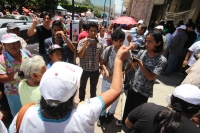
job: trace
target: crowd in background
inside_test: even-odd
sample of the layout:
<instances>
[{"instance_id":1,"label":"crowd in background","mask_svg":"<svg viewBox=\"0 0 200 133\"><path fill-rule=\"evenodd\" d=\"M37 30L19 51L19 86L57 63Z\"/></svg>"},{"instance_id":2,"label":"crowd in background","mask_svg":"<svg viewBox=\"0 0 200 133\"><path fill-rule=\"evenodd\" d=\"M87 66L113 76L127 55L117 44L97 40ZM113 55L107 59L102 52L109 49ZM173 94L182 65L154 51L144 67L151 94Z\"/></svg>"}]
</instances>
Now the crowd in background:
<instances>
[{"instance_id":1,"label":"crowd in background","mask_svg":"<svg viewBox=\"0 0 200 133\"><path fill-rule=\"evenodd\" d=\"M62 18L52 21L51 15L47 12L42 12L39 17L34 17L33 22L27 33L28 36L37 35L39 42L39 55L32 56L19 36L19 27L14 23L8 23L7 28L7 33L1 37L0 54L0 80L2 89L0 94L1 102L1 109L4 116L2 120L7 127L10 125L9 132L17 132L94 132L94 125L97 120L97 126L102 126L103 123L109 123L113 120L120 93L124 90L128 90L127 98L125 103L124 112L121 120L116 121L116 125L126 125L131 131L140 132L151 132L166 133L175 132L180 133L192 132L196 133L200 131L195 124L199 124L199 116L193 118L193 122L189 120L200 111L199 71L197 66L200 50L199 34L200 30L199 23L195 25L190 19L185 25L182 20L175 28L172 21L166 22L162 21L157 25L151 24L148 29L142 20L138 21L138 25L113 24L108 26L95 23L82 23L82 30L78 37L78 43L76 48L67 34L66 24ZM161 74L168 77L176 71L178 75L183 75L183 81L175 90L172 94L169 108L150 103L147 103L149 97L153 97L153 88L156 78ZM97 84L99 80L99 75L101 75L102 81L101 92L100 96L96 96ZM87 82L90 77L90 99L85 99ZM20 110L22 107L33 101L37 105L31 106L24 113ZM74 103L74 97L79 85L80 80L79 95L80 104ZM79 67L70 59L75 53L80 60ZM25 116L18 127L18 117ZM43 18L42 25L38 25L38 19ZM107 112L105 109L111 106ZM126 79L122 81L123 75ZM5 51L1 52L4 46Z\"/></svg>"}]
</instances>

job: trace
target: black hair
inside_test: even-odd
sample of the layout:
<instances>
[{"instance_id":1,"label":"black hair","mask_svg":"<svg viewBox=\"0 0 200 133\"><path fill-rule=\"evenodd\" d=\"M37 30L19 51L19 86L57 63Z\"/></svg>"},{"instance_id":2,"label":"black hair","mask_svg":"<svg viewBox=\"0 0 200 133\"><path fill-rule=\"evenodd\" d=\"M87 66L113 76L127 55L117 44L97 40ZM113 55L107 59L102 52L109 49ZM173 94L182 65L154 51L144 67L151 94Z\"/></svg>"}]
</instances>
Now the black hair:
<instances>
[{"instance_id":1,"label":"black hair","mask_svg":"<svg viewBox=\"0 0 200 133\"><path fill-rule=\"evenodd\" d=\"M40 14L40 18L41 18L45 19L43 18L48 15L51 20L51 15L48 13L50 12L44 11Z\"/></svg>"},{"instance_id":2,"label":"black hair","mask_svg":"<svg viewBox=\"0 0 200 133\"><path fill-rule=\"evenodd\" d=\"M156 30L153 30L149 31L150 32L146 35L148 36L149 35L153 36L155 41L156 41L156 43L160 42L160 45L159 46L155 46L155 50L152 52L159 53L163 51L163 40L162 33L159 32L161 31Z\"/></svg>"},{"instance_id":3,"label":"black hair","mask_svg":"<svg viewBox=\"0 0 200 133\"><path fill-rule=\"evenodd\" d=\"M88 26L85 22L84 24L83 22L82 27L84 30L88 30Z\"/></svg>"},{"instance_id":4,"label":"black hair","mask_svg":"<svg viewBox=\"0 0 200 133\"><path fill-rule=\"evenodd\" d=\"M154 124L155 133L175 133L176 130L181 127L182 124L181 119L181 114L178 112L174 110L161 110L163 111L159 111L156 115L154 119L153 126Z\"/></svg>"},{"instance_id":5,"label":"black hair","mask_svg":"<svg viewBox=\"0 0 200 133\"><path fill-rule=\"evenodd\" d=\"M62 20L55 20L52 24L52 30L54 26L58 26L62 28L63 29L64 29L63 25L61 21Z\"/></svg>"},{"instance_id":6,"label":"black hair","mask_svg":"<svg viewBox=\"0 0 200 133\"><path fill-rule=\"evenodd\" d=\"M141 28L145 34L147 27L147 26L143 24L139 24L141 25Z\"/></svg>"},{"instance_id":7,"label":"black hair","mask_svg":"<svg viewBox=\"0 0 200 133\"><path fill-rule=\"evenodd\" d=\"M183 100L172 95L171 100L171 108L173 109L172 111L168 110L163 110L158 112L155 117L153 122L155 130L155 133L174 133L177 129L181 127L182 124L181 119L181 113L186 114L188 118L189 117L190 117L189 119L194 116L200 110L200 106L198 105L194 105Z\"/></svg>"},{"instance_id":8,"label":"black hair","mask_svg":"<svg viewBox=\"0 0 200 133\"><path fill-rule=\"evenodd\" d=\"M172 95L171 100L171 108L172 108L177 111L180 112L182 112L186 114L191 117L197 113L200 109L200 106L199 105L195 105L187 102L183 100Z\"/></svg>"},{"instance_id":9,"label":"black hair","mask_svg":"<svg viewBox=\"0 0 200 133\"><path fill-rule=\"evenodd\" d=\"M187 27L192 27L193 30L195 30L195 25L192 21L191 23L187 23L186 26Z\"/></svg>"},{"instance_id":10,"label":"black hair","mask_svg":"<svg viewBox=\"0 0 200 133\"><path fill-rule=\"evenodd\" d=\"M73 98L74 100L74 96L71 97L68 101L61 103L59 103L59 101L55 100L51 100L52 103L56 102L54 103L56 104L51 104L51 105L47 103L47 102L42 95L40 102L40 107L41 111L48 115L48 116L53 117L57 117L62 118L64 117L72 110L77 106L75 102L74 104ZM58 102L59 104L57 104Z\"/></svg>"},{"instance_id":11,"label":"black hair","mask_svg":"<svg viewBox=\"0 0 200 133\"><path fill-rule=\"evenodd\" d=\"M112 40L118 41L116 40L123 39L124 41L125 37L125 34L121 29L118 29L114 30L114 31L111 36Z\"/></svg>"},{"instance_id":12,"label":"black hair","mask_svg":"<svg viewBox=\"0 0 200 133\"><path fill-rule=\"evenodd\" d=\"M95 27L97 30L98 32L98 25L94 22L90 22L88 25L88 31L91 27Z\"/></svg>"}]
</instances>

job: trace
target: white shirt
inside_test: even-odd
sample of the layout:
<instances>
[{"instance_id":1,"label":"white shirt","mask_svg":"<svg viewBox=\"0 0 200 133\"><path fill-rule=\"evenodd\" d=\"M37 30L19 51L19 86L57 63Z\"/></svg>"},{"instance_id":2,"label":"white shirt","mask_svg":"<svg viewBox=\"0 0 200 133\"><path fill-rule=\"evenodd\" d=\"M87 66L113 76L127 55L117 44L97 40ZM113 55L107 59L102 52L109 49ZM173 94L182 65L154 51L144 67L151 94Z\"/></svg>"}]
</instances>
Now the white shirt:
<instances>
[{"instance_id":1,"label":"white shirt","mask_svg":"<svg viewBox=\"0 0 200 133\"><path fill-rule=\"evenodd\" d=\"M128 46L129 46L129 42L128 42L127 38L130 34L132 36L133 35L133 31L131 30L126 30L122 29L122 30L125 34L125 39L123 43L123 45Z\"/></svg>"},{"instance_id":2,"label":"white shirt","mask_svg":"<svg viewBox=\"0 0 200 133\"><path fill-rule=\"evenodd\" d=\"M100 33L97 34L98 38L98 41L102 43L104 45L102 46L107 46L107 39L106 41L105 37L101 37L100 34Z\"/></svg>"},{"instance_id":3,"label":"white shirt","mask_svg":"<svg viewBox=\"0 0 200 133\"><path fill-rule=\"evenodd\" d=\"M2 12L0 12L0 18L4 16Z\"/></svg>"},{"instance_id":4,"label":"white shirt","mask_svg":"<svg viewBox=\"0 0 200 133\"><path fill-rule=\"evenodd\" d=\"M21 44L22 49L26 49L27 45L26 41L22 38L18 36L19 39Z\"/></svg>"},{"instance_id":5,"label":"white shirt","mask_svg":"<svg viewBox=\"0 0 200 133\"><path fill-rule=\"evenodd\" d=\"M0 133L7 133L7 129L2 121L0 119Z\"/></svg>"},{"instance_id":6,"label":"white shirt","mask_svg":"<svg viewBox=\"0 0 200 133\"><path fill-rule=\"evenodd\" d=\"M166 47L168 48L170 45L173 39L173 35L172 37L171 33L168 33L165 35L166 39Z\"/></svg>"},{"instance_id":7,"label":"white shirt","mask_svg":"<svg viewBox=\"0 0 200 133\"><path fill-rule=\"evenodd\" d=\"M198 41L194 43L189 49L189 51L193 52L192 53L188 61L188 65L191 66L196 62L196 58L195 60L194 55L200 48L200 41Z\"/></svg>"},{"instance_id":8,"label":"white shirt","mask_svg":"<svg viewBox=\"0 0 200 133\"><path fill-rule=\"evenodd\" d=\"M58 120L54 119L50 119L44 118L38 105L32 106L27 110L24 116L23 120L21 124L19 133L94 133L94 125L104 108L105 107L103 99L100 97L96 97L85 101L85 102L80 103L77 108L71 111L71 115L70 113L63 118ZM15 133L16 131L16 123L17 115L16 115L9 129L11 133Z\"/></svg>"}]
</instances>

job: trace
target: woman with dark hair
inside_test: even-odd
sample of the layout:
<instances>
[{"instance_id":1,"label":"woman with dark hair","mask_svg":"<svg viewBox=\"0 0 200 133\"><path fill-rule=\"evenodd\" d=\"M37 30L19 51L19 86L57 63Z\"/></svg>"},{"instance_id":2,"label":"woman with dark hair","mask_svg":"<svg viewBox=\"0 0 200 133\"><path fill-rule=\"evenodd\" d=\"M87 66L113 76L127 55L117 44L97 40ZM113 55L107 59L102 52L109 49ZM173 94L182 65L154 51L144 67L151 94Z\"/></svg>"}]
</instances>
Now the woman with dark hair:
<instances>
[{"instance_id":1,"label":"woman with dark hair","mask_svg":"<svg viewBox=\"0 0 200 133\"><path fill-rule=\"evenodd\" d=\"M170 108L166 107L154 104L155 103L147 103L143 104L135 109L131 111L126 120L126 126L135 131L133 132L135 133L139 133L137 132L144 133L199 133L200 131L195 124L190 119L197 114L200 109L200 89L196 86L189 84L186 84L176 87L171 97Z\"/></svg>"},{"instance_id":2,"label":"woman with dark hair","mask_svg":"<svg viewBox=\"0 0 200 133\"><path fill-rule=\"evenodd\" d=\"M166 60L166 59L161 53L163 49L163 42L162 35L159 31L155 30L151 31L147 34L145 44L146 50L140 50L136 57L133 58L132 63L133 68L136 68L135 73L135 75L130 82L130 88L128 91L128 93L123 114L122 121L118 120L115 125L120 125L124 124L128 114L135 108L142 104L147 102L149 97L153 97L153 88L154 82L156 78L161 72L165 66L167 61Z\"/></svg>"},{"instance_id":3,"label":"woman with dark hair","mask_svg":"<svg viewBox=\"0 0 200 133\"><path fill-rule=\"evenodd\" d=\"M65 49L63 52L63 61L71 63L73 63L72 56L73 58L73 52L75 52L75 48L71 41L64 33L64 28L62 22L59 20L55 20L52 25L52 34L53 36L44 40L45 47L46 53L47 55L50 46L54 44L58 44L61 47Z\"/></svg>"}]
</instances>

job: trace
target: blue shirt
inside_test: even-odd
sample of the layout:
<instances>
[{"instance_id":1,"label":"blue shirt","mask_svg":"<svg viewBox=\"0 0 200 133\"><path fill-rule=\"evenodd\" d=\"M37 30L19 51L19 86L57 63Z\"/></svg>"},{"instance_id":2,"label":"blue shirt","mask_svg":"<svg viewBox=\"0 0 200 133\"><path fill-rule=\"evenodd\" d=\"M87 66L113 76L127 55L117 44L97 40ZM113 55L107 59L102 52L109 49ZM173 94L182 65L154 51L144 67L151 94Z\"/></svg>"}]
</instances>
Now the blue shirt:
<instances>
[{"instance_id":1,"label":"blue shirt","mask_svg":"<svg viewBox=\"0 0 200 133\"><path fill-rule=\"evenodd\" d=\"M73 62L69 62L70 58L74 57L73 56L73 53L67 45L67 44L63 39L59 42L61 43L57 45L62 46L60 47L64 48L63 53L63 59L61 59L65 62L71 63ZM44 40L46 54L47 54L50 46L54 44L56 44L55 41L54 37L51 37ZM70 42L72 41L68 39Z\"/></svg>"}]
</instances>

